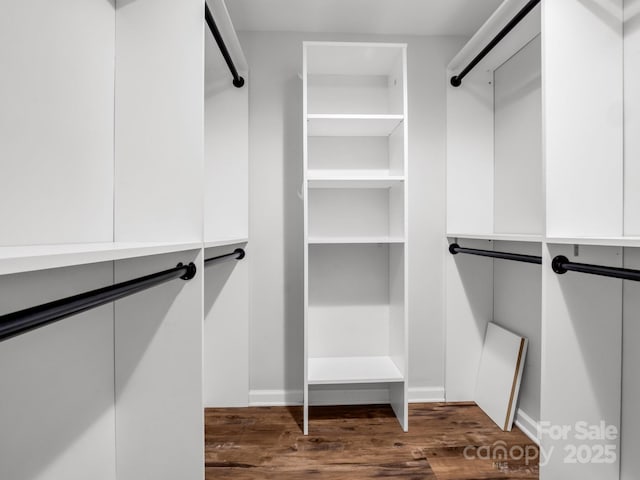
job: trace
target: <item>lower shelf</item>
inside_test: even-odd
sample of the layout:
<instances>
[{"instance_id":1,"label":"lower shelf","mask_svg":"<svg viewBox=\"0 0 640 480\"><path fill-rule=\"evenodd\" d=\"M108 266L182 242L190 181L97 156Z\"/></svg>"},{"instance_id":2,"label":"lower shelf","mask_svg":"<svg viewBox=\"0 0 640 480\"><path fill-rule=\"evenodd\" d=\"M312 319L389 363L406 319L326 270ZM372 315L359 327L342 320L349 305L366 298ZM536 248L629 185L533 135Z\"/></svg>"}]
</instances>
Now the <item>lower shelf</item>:
<instances>
[{"instance_id":1,"label":"lower shelf","mask_svg":"<svg viewBox=\"0 0 640 480\"><path fill-rule=\"evenodd\" d=\"M381 383L404 382L404 377L396 365L390 357L382 356L374 356L372 357L337 357L309 358L308 363L308 385L334 384Z\"/></svg>"}]
</instances>

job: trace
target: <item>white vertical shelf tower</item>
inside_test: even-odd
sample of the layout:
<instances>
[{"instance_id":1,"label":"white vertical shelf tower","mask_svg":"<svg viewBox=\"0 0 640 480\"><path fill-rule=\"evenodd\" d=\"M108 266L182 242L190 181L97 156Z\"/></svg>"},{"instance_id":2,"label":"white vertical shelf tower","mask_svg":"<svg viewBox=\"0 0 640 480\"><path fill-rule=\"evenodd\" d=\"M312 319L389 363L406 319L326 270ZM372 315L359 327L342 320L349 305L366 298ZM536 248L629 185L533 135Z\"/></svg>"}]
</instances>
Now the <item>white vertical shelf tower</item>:
<instances>
[{"instance_id":1,"label":"white vertical shelf tower","mask_svg":"<svg viewBox=\"0 0 640 480\"><path fill-rule=\"evenodd\" d=\"M305 330L304 433L308 435L309 405L314 403L314 392L322 397L322 403L363 403L367 387L383 392L394 410L403 429L408 429L407 402L407 122L406 44L305 42L303 55L304 135L304 206ZM334 396L326 395L329 388Z\"/></svg>"}]
</instances>

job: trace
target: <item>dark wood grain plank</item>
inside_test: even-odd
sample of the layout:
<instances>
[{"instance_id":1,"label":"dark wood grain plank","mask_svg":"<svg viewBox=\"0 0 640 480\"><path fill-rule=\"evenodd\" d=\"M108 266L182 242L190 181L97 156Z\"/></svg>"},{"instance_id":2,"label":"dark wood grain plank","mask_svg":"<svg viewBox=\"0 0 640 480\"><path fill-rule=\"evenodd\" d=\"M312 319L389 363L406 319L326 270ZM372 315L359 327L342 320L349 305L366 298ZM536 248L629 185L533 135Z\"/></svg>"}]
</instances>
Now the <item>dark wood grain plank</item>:
<instances>
[{"instance_id":1,"label":"dark wood grain plank","mask_svg":"<svg viewBox=\"0 0 640 480\"><path fill-rule=\"evenodd\" d=\"M538 450L521 431L515 429L511 432L503 432L474 404L441 404L410 404L410 432L402 432L390 407L382 405L363 406L315 407L310 410L310 436L303 436L300 427L302 410L298 407L268 407L237 409L206 409L205 414L205 466L207 480L220 479L298 479L357 480L374 478L428 480L515 479L538 479L537 459L503 458L501 447L518 453L527 451L529 458Z\"/></svg>"}]
</instances>

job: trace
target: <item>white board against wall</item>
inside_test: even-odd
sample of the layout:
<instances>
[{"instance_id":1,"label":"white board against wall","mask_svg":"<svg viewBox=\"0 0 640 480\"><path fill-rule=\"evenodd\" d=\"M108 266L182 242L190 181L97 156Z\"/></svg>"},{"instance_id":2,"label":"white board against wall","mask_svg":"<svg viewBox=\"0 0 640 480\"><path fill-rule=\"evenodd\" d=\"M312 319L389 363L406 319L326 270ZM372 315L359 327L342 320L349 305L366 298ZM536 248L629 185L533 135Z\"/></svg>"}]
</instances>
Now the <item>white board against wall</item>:
<instances>
[{"instance_id":1,"label":"white board against wall","mask_svg":"<svg viewBox=\"0 0 640 480\"><path fill-rule=\"evenodd\" d=\"M499 427L506 431L511 431L528 343L528 340L491 322L487 326L484 345L479 367L475 395L475 401Z\"/></svg>"}]
</instances>

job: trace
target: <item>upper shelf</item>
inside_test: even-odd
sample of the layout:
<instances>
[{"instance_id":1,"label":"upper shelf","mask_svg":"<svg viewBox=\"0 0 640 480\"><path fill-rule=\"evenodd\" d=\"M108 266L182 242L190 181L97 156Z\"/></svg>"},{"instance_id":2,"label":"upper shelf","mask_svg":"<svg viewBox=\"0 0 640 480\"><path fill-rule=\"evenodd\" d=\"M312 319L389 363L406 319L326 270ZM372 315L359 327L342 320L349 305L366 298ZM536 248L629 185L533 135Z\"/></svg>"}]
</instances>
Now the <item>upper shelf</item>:
<instances>
[{"instance_id":1,"label":"upper shelf","mask_svg":"<svg viewBox=\"0 0 640 480\"><path fill-rule=\"evenodd\" d=\"M563 244L586 245L607 246L630 247L640 247L640 237L633 237L631 236L627 237L621 236L623 237L547 237L545 242L553 244Z\"/></svg>"},{"instance_id":2,"label":"upper shelf","mask_svg":"<svg viewBox=\"0 0 640 480\"><path fill-rule=\"evenodd\" d=\"M482 234L464 233L447 233L447 237L452 238L483 240L508 241L521 242L532 242L537 243L542 242L543 238L541 235L529 234L515 234L493 233Z\"/></svg>"},{"instance_id":3,"label":"upper shelf","mask_svg":"<svg viewBox=\"0 0 640 480\"><path fill-rule=\"evenodd\" d=\"M377 136L389 136L404 120L404 115L376 115L336 114L307 114L308 136L325 136L329 137L338 136L352 136L356 137Z\"/></svg>"},{"instance_id":4,"label":"upper shelf","mask_svg":"<svg viewBox=\"0 0 640 480\"><path fill-rule=\"evenodd\" d=\"M0 275L80 265L177 252L202 248L202 242L187 242L183 243L169 242L116 242L112 243L95 243L0 247Z\"/></svg>"}]
</instances>

